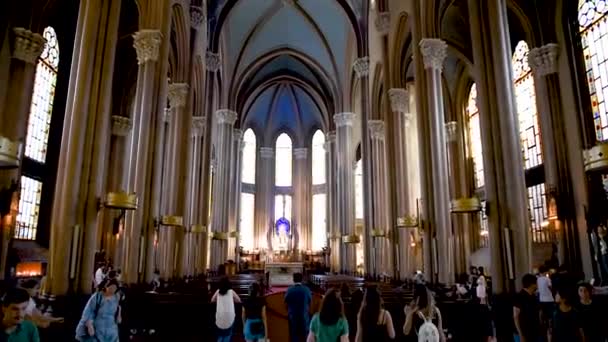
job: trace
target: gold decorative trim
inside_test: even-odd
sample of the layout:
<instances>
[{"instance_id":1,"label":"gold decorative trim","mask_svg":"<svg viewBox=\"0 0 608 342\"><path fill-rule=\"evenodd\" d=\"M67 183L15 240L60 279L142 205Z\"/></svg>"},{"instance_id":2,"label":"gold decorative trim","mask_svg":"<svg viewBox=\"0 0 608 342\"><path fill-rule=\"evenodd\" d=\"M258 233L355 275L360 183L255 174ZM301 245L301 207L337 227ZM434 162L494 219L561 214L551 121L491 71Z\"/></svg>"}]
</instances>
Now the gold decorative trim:
<instances>
[{"instance_id":1,"label":"gold decorative trim","mask_svg":"<svg viewBox=\"0 0 608 342\"><path fill-rule=\"evenodd\" d=\"M238 238L239 236L239 232L237 231L232 231L229 233L229 237L232 238Z\"/></svg>"},{"instance_id":2,"label":"gold decorative trim","mask_svg":"<svg viewBox=\"0 0 608 342\"><path fill-rule=\"evenodd\" d=\"M608 144L601 143L589 149L583 151L583 158L585 171L589 172L596 171L604 171L608 169Z\"/></svg>"},{"instance_id":3,"label":"gold decorative trim","mask_svg":"<svg viewBox=\"0 0 608 342\"><path fill-rule=\"evenodd\" d=\"M397 227L400 228L414 228L418 227L419 223L419 218L415 215L405 215L407 216L397 218Z\"/></svg>"},{"instance_id":4,"label":"gold decorative trim","mask_svg":"<svg viewBox=\"0 0 608 342\"><path fill-rule=\"evenodd\" d=\"M339 240L341 239L341 235L339 234L333 234L335 235L330 235L329 238L331 240Z\"/></svg>"},{"instance_id":5,"label":"gold decorative trim","mask_svg":"<svg viewBox=\"0 0 608 342\"><path fill-rule=\"evenodd\" d=\"M343 236L342 237L342 242L346 244L356 244L361 242L361 240L359 236L357 235L345 235Z\"/></svg>"},{"instance_id":6,"label":"gold decorative trim","mask_svg":"<svg viewBox=\"0 0 608 342\"><path fill-rule=\"evenodd\" d=\"M481 211L481 203L478 197L472 197L470 198L463 198L455 199L451 201L451 213L472 213Z\"/></svg>"},{"instance_id":7,"label":"gold decorative trim","mask_svg":"<svg viewBox=\"0 0 608 342\"><path fill-rule=\"evenodd\" d=\"M211 232L210 235L211 239L223 241L228 240L228 233L224 232Z\"/></svg>"},{"instance_id":8,"label":"gold decorative trim","mask_svg":"<svg viewBox=\"0 0 608 342\"><path fill-rule=\"evenodd\" d=\"M138 207L138 199L136 193L127 193L123 191L117 192L111 192L107 194L105 200L104 205L106 208L124 210L136 210Z\"/></svg>"},{"instance_id":9,"label":"gold decorative trim","mask_svg":"<svg viewBox=\"0 0 608 342\"><path fill-rule=\"evenodd\" d=\"M202 225L192 225L191 228L191 232L194 233L205 233L207 231L206 226Z\"/></svg>"},{"instance_id":10,"label":"gold decorative trim","mask_svg":"<svg viewBox=\"0 0 608 342\"><path fill-rule=\"evenodd\" d=\"M19 167L20 163L20 149L21 143L12 141L6 137L0 136L0 168L15 168Z\"/></svg>"},{"instance_id":11,"label":"gold decorative trim","mask_svg":"<svg viewBox=\"0 0 608 342\"><path fill-rule=\"evenodd\" d=\"M183 217L181 216L162 216L160 222L160 224L164 226L175 227L182 227L183 225Z\"/></svg>"},{"instance_id":12,"label":"gold decorative trim","mask_svg":"<svg viewBox=\"0 0 608 342\"><path fill-rule=\"evenodd\" d=\"M379 238L385 237L387 236L385 232L386 231L384 231L380 229L376 229L372 230L372 237Z\"/></svg>"}]
</instances>

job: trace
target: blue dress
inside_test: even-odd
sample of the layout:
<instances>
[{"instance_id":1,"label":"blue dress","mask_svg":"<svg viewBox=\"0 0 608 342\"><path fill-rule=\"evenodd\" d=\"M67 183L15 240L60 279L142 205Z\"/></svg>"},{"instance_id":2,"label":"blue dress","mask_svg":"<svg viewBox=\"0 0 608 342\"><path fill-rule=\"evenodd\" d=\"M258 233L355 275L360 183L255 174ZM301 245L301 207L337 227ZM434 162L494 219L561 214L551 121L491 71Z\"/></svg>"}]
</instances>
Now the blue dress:
<instances>
[{"instance_id":1,"label":"blue dress","mask_svg":"<svg viewBox=\"0 0 608 342\"><path fill-rule=\"evenodd\" d=\"M106 297L100 292L96 292L91 297L87 303L83 312L82 317L76 329L76 340L83 342L119 342L119 337L118 326L116 320L116 315L118 310L119 302L118 296ZM89 320L94 320L95 336L89 336L87 332L86 323Z\"/></svg>"}]
</instances>

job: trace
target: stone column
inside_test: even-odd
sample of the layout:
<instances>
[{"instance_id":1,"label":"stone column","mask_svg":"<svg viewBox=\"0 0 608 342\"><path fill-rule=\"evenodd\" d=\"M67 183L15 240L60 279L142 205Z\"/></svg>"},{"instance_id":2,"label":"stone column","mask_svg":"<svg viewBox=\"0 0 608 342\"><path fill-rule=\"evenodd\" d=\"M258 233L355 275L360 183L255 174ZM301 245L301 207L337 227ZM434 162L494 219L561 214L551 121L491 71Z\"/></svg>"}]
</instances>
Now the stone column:
<instances>
[{"instance_id":1,"label":"stone column","mask_svg":"<svg viewBox=\"0 0 608 342\"><path fill-rule=\"evenodd\" d=\"M547 44L540 47L534 48L529 52L528 61L535 77L536 96L541 130L547 200L549 211L554 211L549 218L551 228L557 230L559 237L559 262L573 269L579 269L583 266L582 257L578 241L587 239L586 231L579 236L577 222L572 183L568 158L567 133L563 118L558 69L559 46L555 44Z\"/></svg>"},{"instance_id":2,"label":"stone column","mask_svg":"<svg viewBox=\"0 0 608 342\"><path fill-rule=\"evenodd\" d=\"M310 171L308 163L308 148L294 148L293 152L294 160L294 187L293 189L294 197L293 201L294 215L295 220L293 220L297 227L299 234L299 246L295 247L302 251L308 251L311 247L311 232L309 228L310 227L307 216L308 196L307 196L309 187L307 183L307 175Z\"/></svg>"},{"instance_id":3,"label":"stone column","mask_svg":"<svg viewBox=\"0 0 608 342\"><path fill-rule=\"evenodd\" d=\"M236 262L238 257L237 249L239 245L239 239L238 235L239 229L239 208L241 184L241 168L240 170L242 154L243 131L239 129L233 129L233 138L231 150L232 156L230 162L231 163L229 187L229 230L232 234L228 244L228 259L233 260Z\"/></svg>"},{"instance_id":4,"label":"stone column","mask_svg":"<svg viewBox=\"0 0 608 342\"><path fill-rule=\"evenodd\" d=\"M354 190L353 151L353 124L356 117L354 113L345 112L333 115L336 127L337 173L338 205L337 209L338 215L338 225L342 236L341 253L340 251L342 272L351 273L356 272L356 243L360 243L359 237L355 235L355 197Z\"/></svg>"},{"instance_id":5,"label":"stone column","mask_svg":"<svg viewBox=\"0 0 608 342\"><path fill-rule=\"evenodd\" d=\"M325 145L324 144L326 155L326 171L327 201L327 216L328 230L327 235L328 241L328 245L330 252L330 256L329 267L331 272L339 272L339 266L340 238L337 237L340 236L337 223L337 208L336 177L336 151L335 147L336 141L336 136L334 131L327 133Z\"/></svg>"},{"instance_id":6,"label":"stone column","mask_svg":"<svg viewBox=\"0 0 608 342\"><path fill-rule=\"evenodd\" d=\"M441 76L444 61L447 54L447 44L442 40L425 38L420 41L420 47L424 65L427 71L428 85L426 94L429 102L429 117L432 167L433 207L432 226L436 231L436 254L438 269L438 282L451 285L455 280L453 270L453 261L449 246L451 235L450 199L446 144L444 126L445 122L444 103Z\"/></svg>"},{"instance_id":7,"label":"stone column","mask_svg":"<svg viewBox=\"0 0 608 342\"><path fill-rule=\"evenodd\" d=\"M489 241L491 256L491 271L493 291L498 294L519 287L522 276L531 270L531 244L529 236L530 222L527 207L527 198L522 154L521 153L517 112L515 103L511 62L511 47L509 35L506 0L490 0L483 2L469 0L468 4L471 29L472 49L475 62L475 71L478 96L477 103L479 108L484 167L485 191L488 209Z\"/></svg>"},{"instance_id":8,"label":"stone column","mask_svg":"<svg viewBox=\"0 0 608 342\"><path fill-rule=\"evenodd\" d=\"M211 229L213 236L213 240L211 246L211 252L210 269L216 269L220 265L226 263L228 256L229 218L229 199L230 171L233 142L233 126L237 118L237 113L228 109L221 109L215 112L216 124L216 142L215 149L216 153L217 169L214 178L212 221Z\"/></svg>"},{"instance_id":9,"label":"stone column","mask_svg":"<svg viewBox=\"0 0 608 342\"><path fill-rule=\"evenodd\" d=\"M261 249L265 249L269 248L267 241L267 234L269 227L273 220L273 210L272 201L274 201L274 165L273 161L275 156L274 148L270 147L261 147L259 150L259 157L256 161L256 199L255 203L256 209L256 221L255 236L257 244L254 247Z\"/></svg>"},{"instance_id":10,"label":"stone column","mask_svg":"<svg viewBox=\"0 0 608 342\"><path fill-rule=\"evenodd\" d=\"M36 65L38 58L42 52L46 41L41 35L22 28L13 28L14 38L12 56L9 69L8 84L6 91L4 106L0 111L0 163L4 170L0 170L0 228L2 229L0 251L0 279L4 279L6 272L6 266L9 244L14 235L14 228L18 212L21 157L24 152L28 121L34 84Z\"/></svg>"},{"instance_id":11,"label":"stone column","mask_svg":"<svg viewBox=\"0 0 608 342\"><path fill-rule=\"evenodd\" d=\"M105 190L105 176L111 125L110 118L112 91L112 80L120 14L120 1L102 2L92 0L81 2L80 7L70 79L64 120L62 142L54 198L51 225L50 260L48 275L51 292L56 295L65 295L69 287L82 293L90 293L94 270L94 256L99 244L98 237L99 199L103 197ZM81 241L80 247L71 249L76 239ZM70 258L70 254L78 255L78 259Z\"/></svg>"}]
</instances>

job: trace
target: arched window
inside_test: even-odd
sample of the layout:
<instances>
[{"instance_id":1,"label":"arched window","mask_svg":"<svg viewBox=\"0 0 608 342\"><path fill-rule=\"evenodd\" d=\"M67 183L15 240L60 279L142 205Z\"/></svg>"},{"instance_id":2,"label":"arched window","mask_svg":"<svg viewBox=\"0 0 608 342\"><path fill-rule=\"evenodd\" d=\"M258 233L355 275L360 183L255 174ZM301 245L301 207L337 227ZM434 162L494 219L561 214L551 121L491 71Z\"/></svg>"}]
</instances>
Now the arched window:
<instances>
[{"instance_id":1,"label":"arched window","mask_svg":"<svg viewBox=\"0 0 608 342\"><path fill-rule=\"evenodd\" d=\"M312 206L312 247L313 251L320 251L326 246L327 218L327 214L326 178L326 163L325 146L325 135L321 130L317 130L313 136L312 143L312 183L313 187Z\"/></svg>"},{"instance_id":2,"label":"arched window","mask_svg":"<svg viewBox=\"0 0 608 342\"><path fill-rule=\"evenodd\" d=\"M532 172L543 164L542 146L536 100L534 79L528 61L529 47L525 41L520 41L516 46L512 61L512 65L514 73L514 86L520 129L520 137L526 173L526 184L528 184L528 193L529 209L532 231L533 242L551 242L553 238L551 233L547 229L547 210L544 179L544 173Z\"/></svg>"},{"instance_id":3,"label":"arched window","mask_svg":"<svg viewBox=\"0 0 608 342\"><path fill-rule=\"evenodd\" d=\"M290 195L275 195L275 218L274 222L278 221L280 218L284 218L291 222L292 216L292 199Z\"/></svg>"},{"instance_id":4,"label":"arched window","mask_svg":"<svg viewBox=\"0 0 608 342\"><path fill-rule=\"evenodd\" d=\"M19 212L16 219L15 239L35 239L38 225L41 195L43 183L39 179L43 178L45 174L44 165L46 161L47 148L56 86L59 61L59 50L57 36L52 27L47 27L43 32L46 43L42 53L37 62L25 144L24 156L35 164L39 165L37 172L31 168L24 166L21 179L21 186L19 206Z\"/></svg>"},{"instance_id":5,"label":"arched window","mask_svg":"<svg viewBox=\"0 0 608 342\"><path fill-rule=\"evenodd\" d=\"M256 136L252 129L247 129L242 137L244 143L241 170L241 174L242 188L240 204L240 232L239 237L240 241L240 245L244 250L249 251L253 250L254 246L254 231L255 209L255 204L256 150Z\"/></svg>"},{"instance_id":6,"label":"arched window","mask_svg":"<svg viewBox=\"0 0 608 342\"><path fill-rule=\"evenodd\" d=\"M608 66L608 6L606 1L590 0L580 0L578 18L584 56L586 67L586 72L591 98L592 109L595 126L597 140L603 141L608 139L608 73L605 71Z\"/></svg>"},{"instance_id":7,"label":"arched window","mask_svg":"<svg viewBox=\"0 0 608 342\"><path fill-rule=\"evenodd\" d=\"M287 187L292 185L292 140L285 132L279 135L276 141L275 162L275 185L278 186L287 186Z\"/></svg>"},{"instance_id":8,"label":"arched window","mask_svg":"<svg viewBox=\"0 0 608 342\"><path fill-rule=\"evenodd\" d=\"M356 163L355 174L355 211L357 219L363 219L364 215L363 204L363 178L362 161L361 159Z\"/></svg>"}]
</instances>

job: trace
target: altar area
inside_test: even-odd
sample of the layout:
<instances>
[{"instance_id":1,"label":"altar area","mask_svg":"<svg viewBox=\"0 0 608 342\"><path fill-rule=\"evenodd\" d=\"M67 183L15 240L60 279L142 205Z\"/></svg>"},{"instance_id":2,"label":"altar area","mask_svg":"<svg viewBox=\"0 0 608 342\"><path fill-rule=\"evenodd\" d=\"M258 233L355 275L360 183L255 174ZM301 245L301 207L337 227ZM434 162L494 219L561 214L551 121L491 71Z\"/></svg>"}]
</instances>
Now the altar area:
<instances>
[{"instance_id":1,"label":"altar area","mask_svg":"<svg viewBox=\"0 0 608 342\"><path fill-rule=\"evenodd\" d=\"M304 264L301 262L267 262L265 265L265 272L268 276L268 287L280 287L289 286L293 284L293 274L298 273L304 273Z\"/></svg>"}]
</instances>

